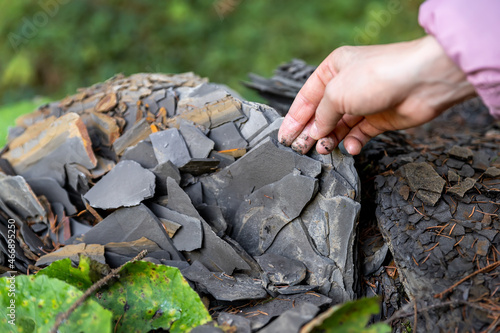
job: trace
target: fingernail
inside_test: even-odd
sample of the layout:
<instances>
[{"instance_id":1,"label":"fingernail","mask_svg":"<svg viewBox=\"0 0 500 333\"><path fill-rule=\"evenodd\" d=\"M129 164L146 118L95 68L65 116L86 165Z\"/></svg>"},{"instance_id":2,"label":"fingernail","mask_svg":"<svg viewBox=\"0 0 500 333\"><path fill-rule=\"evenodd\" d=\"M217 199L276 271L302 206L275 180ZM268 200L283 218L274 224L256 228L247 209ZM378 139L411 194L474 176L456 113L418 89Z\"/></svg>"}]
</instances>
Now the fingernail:
<instances>
[{"instance_id":1,"label":"fingernail","mask_svg":"<svg viewBox=\"0 0 500 333\"><path fill-rule=\"evenodd\" d=\"M311 127L309 133L309 134L312 138L316 140L321 139L318 136L318 132L319 132L317 127L316 122L314 122Z\"/></svg>"},{"instance_id":2,"label":"fingernail","mask_svg":"<svg viewBox=\"0 0 500 333\"><path fill-rule=\"evenodd\" d=\"M292 143L291 148L298 153L303 154L304 154L303 151L306 148L299 143L295 141L296 142Z\"/></svg>"},{"instance_id":3,"label":"fingernail","mask_svg":"<svg viewBox=\"0 0 500 333\"><path fill-rule=\"evenodd\" d=\"M320 140L319 139L319 143L326 151L331 152L335 147L335 141L334 139L329 137L330 138L324 138Z\"/></svg>"},{"instance_id":4,"label":"fingernail","mask_svg":"<svg viewBox=\"0 0 500 333\"><path fill-rule=\"evenodd\" d=\"M301 154L305 154L311 147L314 141L314 140L311 139L309 135L305 134L301 134L300 136L295 139L291 146L292 149L297 152Z\"/></svg>"}]
</instances>

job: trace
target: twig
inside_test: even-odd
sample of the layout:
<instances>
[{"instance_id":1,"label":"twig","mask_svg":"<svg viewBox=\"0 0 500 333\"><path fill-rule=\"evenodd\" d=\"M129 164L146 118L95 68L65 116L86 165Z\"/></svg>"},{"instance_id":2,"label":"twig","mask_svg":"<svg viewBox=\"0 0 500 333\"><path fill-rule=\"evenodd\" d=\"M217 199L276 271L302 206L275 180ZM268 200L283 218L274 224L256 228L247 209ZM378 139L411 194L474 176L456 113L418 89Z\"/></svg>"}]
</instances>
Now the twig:
<instances>
[{"instance_id":1,"label":"twig","mask_svg":"<svg viewBox=\"0 0 500 333\"><path fill-rule=\"evenodd\" d=\"M135 257L131 260L125 263L119 267L114 269L107 275L95 283L89 288L88 288L80 298L72 304L72 305L67 311L59 313L56 319L55 323L50 332L51 333L57 333L58 329L63 322L68 319L71 314L81 305L82 305L89 296L99 289L104 285L112 278L117 275L120 271L126 264L140 260L147 254L147 250L143 250Z\"/></svg>"},{"instance_id":2,"label":"twig","mask_svg":"<svg viewBox=\"0 0 500 333\"><path fill-rule=\"evenodd\" d=\"M500 261L497 261L478 270L474 272L463 278L453 285L442 292L435 295L433 296L436 298L441 298L447 293L451 291L459 285L474 276L480 273L481 273L494 269L499 266L500 266Z\"/></svg>"}]
</instances>

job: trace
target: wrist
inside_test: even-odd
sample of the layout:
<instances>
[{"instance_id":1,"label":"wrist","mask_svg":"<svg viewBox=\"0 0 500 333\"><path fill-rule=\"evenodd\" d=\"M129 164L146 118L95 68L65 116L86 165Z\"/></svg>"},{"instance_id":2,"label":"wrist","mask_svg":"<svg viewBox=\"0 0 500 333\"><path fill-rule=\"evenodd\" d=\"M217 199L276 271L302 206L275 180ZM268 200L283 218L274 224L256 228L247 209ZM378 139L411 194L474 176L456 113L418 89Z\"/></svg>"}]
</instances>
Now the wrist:
<instances>
[{"instance_id":1,"label":"wrist","mask_svg":"<svg viewBox=\"0 0 500 333\"><path fill-rule=\"evenodd\" d=\"M425 100L425 104L436 111L443 111L452 105L476 95L476 91L471 83L467 81L466 74L448 56L443 48L433 35L428 35L415 41L416 42L414 58L417 64L417 72L416 87L417 91Z\"/></svg>"}]
</instances>

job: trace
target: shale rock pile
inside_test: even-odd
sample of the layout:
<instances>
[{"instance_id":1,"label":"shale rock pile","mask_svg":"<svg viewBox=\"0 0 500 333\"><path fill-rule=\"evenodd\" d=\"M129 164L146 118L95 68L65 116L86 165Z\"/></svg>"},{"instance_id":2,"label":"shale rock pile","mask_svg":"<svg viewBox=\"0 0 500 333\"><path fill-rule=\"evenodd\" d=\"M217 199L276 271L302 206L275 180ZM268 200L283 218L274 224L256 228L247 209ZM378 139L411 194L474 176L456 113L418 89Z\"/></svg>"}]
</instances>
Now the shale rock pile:
<instances>
[{"instance_id":1,"label":"shale rock pile","mask_svg":"<svg viewBox=\"0 0 500 333\"><path fill-rule=\"evenodd\" d=\"M19 232L17 240L16 269L24 273L68 256L77 262L81 253L115 268L136 255L143 249L149 249L146 260L179 268L200 294L207 296L219 322L228 322L245 332L258 330L280 332L281 325L269 323L280 315L297 319L296 330L319 312L321 308L355 298L354 241L359 209L359 182L352 158L336 151L326 156L311 154L305 157L277 143L276 134L282 119L275 110L264 105L246 101L226 87L211 83L191 73L176 75L138 74L128 77L116 76L103 83L79 90L77 94L41 107L33 113L20 118L10 133L8 146L1 153L0 194L0 265L6 266L7 219L14 219Z\"/></svg>"}]
</instances>

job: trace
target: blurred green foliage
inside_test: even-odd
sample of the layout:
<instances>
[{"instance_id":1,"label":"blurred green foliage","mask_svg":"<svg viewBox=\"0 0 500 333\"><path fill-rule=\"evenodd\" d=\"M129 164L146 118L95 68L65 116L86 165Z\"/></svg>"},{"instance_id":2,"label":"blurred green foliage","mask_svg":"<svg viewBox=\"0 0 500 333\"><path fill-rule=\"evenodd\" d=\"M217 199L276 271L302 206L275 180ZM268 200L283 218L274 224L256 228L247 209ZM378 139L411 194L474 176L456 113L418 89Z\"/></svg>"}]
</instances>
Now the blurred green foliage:
<instances>
[{"instance_id":1,"label":"blurred green foliage","mask_svg":"<svg viewBox=\"0 0 500 333\"><path fill-rule=\"evenodd\" d=\"M244 90L238 83L251 71L268 76L277 65L296 57L317 65L331 50L343 44L374 44L412 39L424 35L417 22L417 13L421 0L340 0L318 1L288 0L171 0L85 1L65 0L1 1L0 8L0 104L42 95L60 98L80 87L104 80L118 72L129 74L136 72L177 72L192 71L218 82L225 83L238 90ZM391 14L388 9L399 5L397 14ZM383 11L389 14L389 19L383 15Z\"/></svg>"},{"instance_id":2,"label":"blurred green foliage","mask_svg":"<svg viewBox=\"0 0 500 333\"><path fill-rule=\"evenodd\" d=\"M44 97L42 98L36 98L8 104L0 107L0 149L5 145L8 132L8 128L15 125L15 120L18 116L29 113L39 106L46 103L50 102L50 99Z\"/></svg>"}]
</instances>

